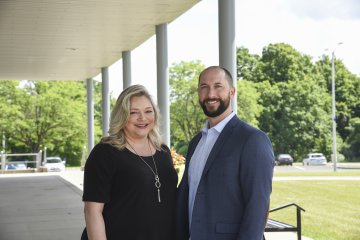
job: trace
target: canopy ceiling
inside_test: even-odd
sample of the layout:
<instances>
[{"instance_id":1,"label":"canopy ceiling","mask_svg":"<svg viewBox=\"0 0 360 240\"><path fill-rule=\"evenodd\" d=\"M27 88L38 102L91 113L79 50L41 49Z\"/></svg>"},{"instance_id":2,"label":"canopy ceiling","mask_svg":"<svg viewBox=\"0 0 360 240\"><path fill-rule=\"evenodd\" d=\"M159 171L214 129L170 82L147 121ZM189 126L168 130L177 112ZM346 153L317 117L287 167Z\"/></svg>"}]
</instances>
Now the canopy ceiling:
<instances>
[{"instance_id":1,"label":"canopy ceiling","mask_svg":"<svg viewBox=\"0 0 360 240\"><path fill-rule=\"evenodd\" d=\"M169 23L194 6L200 0L0 0L0 80L83 80L98 75L103 67L109 66L120 59L123 51L132 50L155 34L155 26L164 23Z\"/></svg>"}]
</instances>

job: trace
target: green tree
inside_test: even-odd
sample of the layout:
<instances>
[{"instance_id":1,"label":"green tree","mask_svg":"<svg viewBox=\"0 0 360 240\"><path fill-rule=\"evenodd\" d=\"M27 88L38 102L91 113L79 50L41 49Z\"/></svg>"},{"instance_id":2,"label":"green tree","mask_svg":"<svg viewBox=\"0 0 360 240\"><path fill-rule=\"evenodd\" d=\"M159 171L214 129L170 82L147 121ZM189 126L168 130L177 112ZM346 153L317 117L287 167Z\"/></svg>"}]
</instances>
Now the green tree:
<instances>
[{"instance_id":1,"label":"green tree","mask_svg":"<svg viewBox=\"0 0 360 240\"><path fill-rule=\"evenodd\" d=\"M0 120L1 124L5 129L9 144L13 152L19 151L38 152L47 146L48 155L55 154L67 158L69 164L74 165L79 165L82 151L86 138L86 109L85 100L86 102L84 83L73 81L28 81L27 84L21 86L18 81L1 81L0 88L1 95L0 100Z\"/></svg>"},{"instance_id":2,"label":"green tree","mask_svg":"<svg viewBox=\"0 0 360 240\"><path fill-rule=\"evenodd\" d=\"M350 120L353 118L360 117L360 77L359 77L347 70L345 66L341 60L337 59L335 61L335 94L336 104L337 126L337 130L344 142L351 132L350 128L348 128ZM332 89L331 60L326 56L325 56L316 63L318 70L323 76L326 82L326 86L327 92L331 95Z\"/></svg>"},{"instance_id":3,"label":"green tree","mask_svg":"<svg viewBox=\"0 0 360 240\"><path fill-rule=\"evenodd\" d=\"M248 80L254 82L260 97L257 97L260 110L256 111L258 115L259 128L268 133L273 143L275 153L290 153L298 161L306 154L313 151L320 151L329 156L331 153L331 113L330 96L326 90L326 80L314 65L310 56L302 54L289 45L284 43L275 43L264 47L262 54L259 58L253 57L258 60L253 66L251 73L246 74ZM244 56L252 55L245 51Z\"/></svg>"},{"instance_id":4,"label":"green tree","mask_svg":"<svg viewBox=\"0 0 360 240\"><path fill-rule=\"evenodd\" d=\"M193 61L189 62L181 62L177 64L173 64L169 71L170 87L170 111L171 133L171 146L172 144L181 155L187 152L187 146L193 136L199 132L204 123L205 117L198 102L197 88L198 84L198 76L205 66L198 61Z\"/></svg>"},{"instance_id":5,"label":"green tree","mask_svg":"<svg viewBox=\"0 0 360 240\"><path fill-rule=\"evenodd\" d=\"M256 86L257 85L252 82L244 80L241 80L237 82L237 115L243 120L255 127L258 127L259 124L258 119L263 109L263 106L258 103L260 98L260 94L257 90Z\"/></svg>"},{"instance_id":6,"label":"green tree","mask_svg":"<svg viewBox=\"0 0 360 240\"><path fill-rule=\"evenodd\" d=\"M311 56L304 55L297 51L291 46L287 44L283 43L278 43L274 44L270 44L262 50L262 55L258 64L252 79L247 79L255 82L259 82L267 80L271 83L287 82L293 80L299 80L303 79L307 76L311 75L315 73L315 69L311 61ZM318 84L324 84L319 81Z\"/></svg>"},{"instance_id":7,"label":"green tree","mask_svg":"<svg viewBox=\"0 0 360 240\"><path fill-rule=\"evenodd\" d=\"M243 47L239 47L238 49L237 47L237 59L236 57L237 65L237 79L242 80L248 80L253 79L253 75L259 61L259 56L255 54L250 54L249 50L247 48Z\"/></svg>"},{"instance_id":8,"label":"green tree","mask_svg":"<svg viewBox=\"0 0 360 240\"><path fill-rule=\"evenodd\" d=\"M262 95L261 102L264 106L264 110L259 120L261 129L268 133L273 143L275 153L290 153L298 161L302 159L307 153L317 151L322 152L328 156L331 154L331 123L330 114L326 111L330 103L330 99L327 93L315 82L310 79L304 79L301 81L291 81L287 83L282 82L272 85L267 81L257 85Z\"/></svg>"},{"instance_id":9,"label":"green tree","mask_svg":"<svg viewBox=\"0 0 360 240\"><path fill-rule=\"evenodd\" d=\"M343 149L343 152L346 157L347 161L360 161L360 118L354 118L350 120L350 123L348 127L350 133L346 141L345 145Z\"/></svg>"}]
</instances>

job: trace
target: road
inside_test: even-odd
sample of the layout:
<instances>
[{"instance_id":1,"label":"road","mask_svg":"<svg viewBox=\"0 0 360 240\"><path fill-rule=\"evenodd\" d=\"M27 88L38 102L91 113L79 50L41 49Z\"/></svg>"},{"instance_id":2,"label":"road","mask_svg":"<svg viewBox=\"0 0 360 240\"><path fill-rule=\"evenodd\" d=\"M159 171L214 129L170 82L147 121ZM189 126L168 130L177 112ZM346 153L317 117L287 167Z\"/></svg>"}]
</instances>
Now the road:
<instances>
[{"instance_id":1,"label":"road","mask_svg":"<svg viewBox=\"0 0 360 240\"><path fill-rule=\"evenodd\" d=\"M322 165L318 166L304 166L297 163L296 163L292 166L275 166L274 172L288 172L290 173L293 172L333 172L333 164ZM345 171L360 171L360 163L339 163L341 164L337 164L337 170L338 172Z\"/></svg>"}]
</instances>

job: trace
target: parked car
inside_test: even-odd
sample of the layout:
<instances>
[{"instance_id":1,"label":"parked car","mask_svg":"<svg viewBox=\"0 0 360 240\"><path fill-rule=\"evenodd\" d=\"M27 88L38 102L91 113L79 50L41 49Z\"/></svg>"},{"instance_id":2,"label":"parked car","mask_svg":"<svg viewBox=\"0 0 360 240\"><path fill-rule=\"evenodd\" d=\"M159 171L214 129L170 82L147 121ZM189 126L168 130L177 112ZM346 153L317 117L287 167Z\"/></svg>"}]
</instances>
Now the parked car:
<instances>
[{"instance_id":1,"label":"parked car","mask_svg":"<svg viewBox=\"0 0 360 240\"><path fill-rule=\"evenodd\" d=\"M5 170L26 170L27 168L25 164L23 163L9 163L5 165Z\"/></svg>"},{"instance_id":2,"label":"parked car","mask_svg":"<svg viewBox=\"0 0 360 240\"><path fill-rule=\"evenodd\" d=\"M63 160L59 157L47 157L45 163L44 162L44 167L46 167L49 172L58 172L65 171L65 161L61 161Z\"/></svg>"},{"instance_id":3,"label":"parked car","mask_svg":"<svg viewBox=\"0 0 360 240\"><path fill-rule=\"evenodd\" d=\"M278 165L292 165L293 163L293 157L292 159L291 155L287 154L280 154L276 156L275 160L275 164Z\"/></svg>"},{"instance_id":4,"label":"parked car","mask_svg":"<svg viewBox=\"0 0 360 240\"><path fill-rule=\"evenodd\" d=\"M327 161L325 157L322 153L309 153L305 159L303 159L303 165L326 165L327 163Z\"/></svg>"}]
</instances>

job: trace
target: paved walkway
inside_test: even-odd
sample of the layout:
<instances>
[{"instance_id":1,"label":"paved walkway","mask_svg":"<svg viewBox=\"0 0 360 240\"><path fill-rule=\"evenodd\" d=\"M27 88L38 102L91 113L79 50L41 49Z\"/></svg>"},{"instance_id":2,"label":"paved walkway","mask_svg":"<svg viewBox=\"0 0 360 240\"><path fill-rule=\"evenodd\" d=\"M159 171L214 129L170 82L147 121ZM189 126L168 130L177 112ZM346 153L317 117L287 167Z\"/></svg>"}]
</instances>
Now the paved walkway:
<instances>
[{"instance_id":1,"label":"paved walkway","mask_svg":"<svg viewBox=\"0 0 360 240\"><path fill-rule=\"evenodd\" d=\"M43 174L37 174L32 173L28 174L1 174L0 181L0 240L73 240L80 239L81 233L85 225L83 215L83 204L81 200L82 191L75 187L59 175Z\"/></svg>"},{"instance_id":2,"label":"paved walkway","mask_svg":"<svg viewBox=\"0 0 360 240\"><path fill-rule=\"evenodd\" d=\"M12 174L0 174L0 240L73 240L80 239L81 233L85 225L83 217L83 204L81 200L83 183L83 172L78 169L68 169L62 173L34 173ZM296 233L285 233L266 233L265 235L267 240L297 240ZM310 240L309 238L303 237L302 240Z\"/></svg>"}]
</instances>

